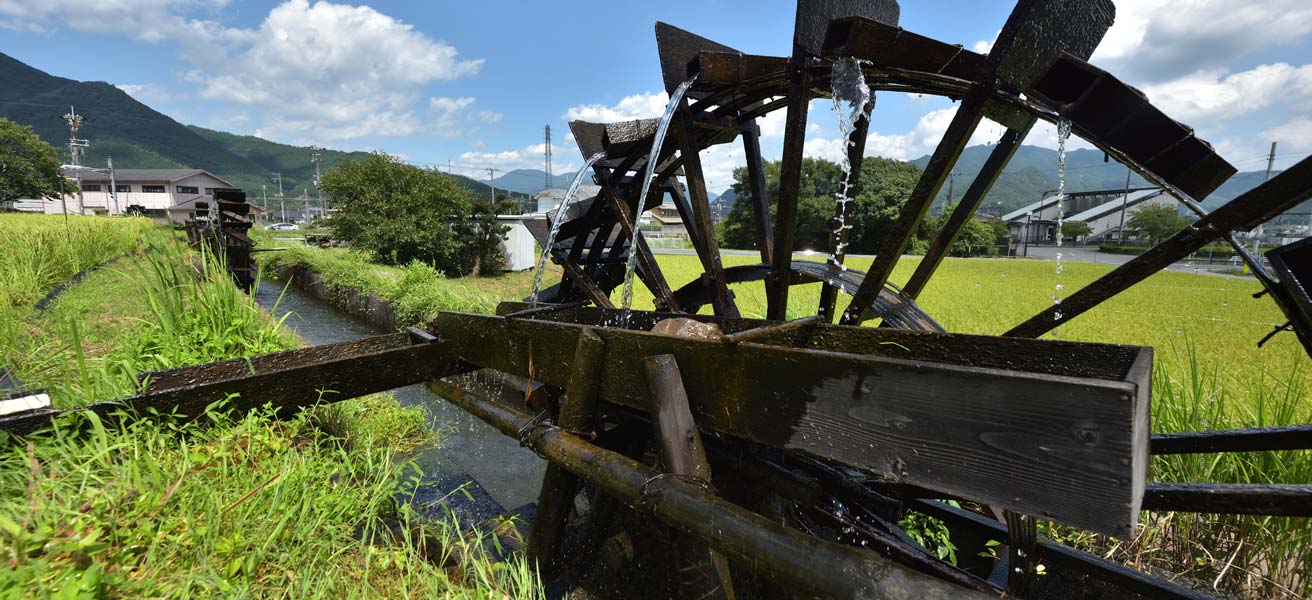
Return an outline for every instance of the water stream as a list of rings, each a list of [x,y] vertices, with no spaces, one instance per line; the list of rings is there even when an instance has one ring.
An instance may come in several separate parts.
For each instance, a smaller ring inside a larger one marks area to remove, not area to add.
[[[1062,294],[1064,287],[1062,280],[1063,266],[1062,262],[1063,254],[1061,250],[1063,239],[1062,227],[1064,222],[1064,209],[1066,174],[1066,143],[1071,134],[1072,128],[1072,122],[1066,119],[1060,119],[1058,123],[1058,185],[1056,207],[1057,212],[1055,238],[1057,249],[1055,256],[1055,287],[1052,299],[1054,304],[1059,306],[1062,302]],[[1063,318],[1062,312],[1058,309],[1054,314],[1054,320],[1059,321]],[[1055,331],[1052,336],[1057,337]]]
[[[440,446],[424,451],[416,460],[425,474],[418,486],[413,503],[423,514],[436,518],[446,517],[440,501],[465,524],[480,524],[497,515],[515,513],[536,501],[546,463],[514,440],[419,385],[414,385],[392,391],[398,402],[404,406],[418,405],[426,408],[433,417],[429,425],[440,433]],[[285,325],[314,346],[382,334],[387,331],[346,315],[302,291],[289,285],[280,303],[281,282],[264,282],[254,294],[257,302],[280,318],[287,313]],[[463,485],[472,499],[457,491]]]
[[[860,119],[869,117],[874,107],[873,97],[862,70],[862,60],[845,56],[834,61],[831,73],[831,88],[835,112],[838,117],[839,129],[848,147],[855,144],[853,137]],[[842,270],[848,270],[843,263],[846,248],[845,231],[852,228],[847,219],[848,208],[852,200],[852,191],[849,187],[852,167],[846,147],[840,158],[842,174],[835,210],[835,228],[833,232],[833,240],[828,257],[829,264]]]
[[[567,211],[574,200],[583,179],[595,163],[605,158],[605,152],[598,152],[588,158],[573,180],[554,217],[540,258],[535,273],[530,300],[532,306],[536,307],[542,279],[546,265],[550,258],[550,253],[562,223],[567,217]]]
[[[673,114],[686,92],[697,79],[696,74],[678,87],[671,96],[656,130],[647,162],[637,208],[633,215],[633,237],[630,244],[623,287],[621,326],[628,326],[633,294],[633,280],[636,270],[639,241],[641,237],[639,218],[642,207],[646,200],[659,161],[660,151]]]

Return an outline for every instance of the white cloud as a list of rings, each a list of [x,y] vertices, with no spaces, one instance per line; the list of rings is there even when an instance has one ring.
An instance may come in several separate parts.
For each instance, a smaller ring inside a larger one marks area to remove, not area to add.
[[[625,97],[612,106],[597,104],[580,105],[569,108],[562,117],[567,120],[580,120],[592,122],[608,123],[639,119],[658,118],[662,116],[668,102],[668,94],[664,92],[644,92]]]
[[[544,169],[545,143],[540,143],[513,150],[494,152],[471,151],[462,153],[458,159],[461,164],[478,167],[492,167],[502,171],[517,169]],[[580,163],[567,162],[563,163],[559,162],[560,157],[577,156],[578,150],[573,144],[565,145],[552,144],[553,170],[557,175],[572,172],[578,168]]]
[[[1312,118],[1306,117],[1300,117],[1284,124],[1263,131],[1261,135],[1264,139],[1277,140],[1279,143],[1278,154],[1295,154],[1295,159],[1301,159],[1300,154],[1304,155],[1312,153]],[[1277,160],[1278,163],[1286,164],[1294,162],[1293,160]]]
[[[0,0],[0,28],[33,31],[49,31],[61,26],[80,31],[125,35],[144,41],[157,42],[176,36],[198,22],[181,15],[211,13],[227,4],[227,0],[103,0],[92,2],[73,0]]]
[[[415,106],[419,90],[430,82],[450,80],[479,72],[483,60],[460,60],[456,48],[415,31],[412,26],[369,8],[322,2],[311,5],[305,0],[290,0],[274,8],[256,29],[223,29],[201,53],[195,48],[185,54],[201,68],[188,74],[187,79],[200,85],[199,95],[203,98],[260,107],[265,119],[260,131],[270,137],[311,141],[348,139],[366,136],[402,136],[429,130],[444,136],[459,134],[457,111],[470,110],[473,98],[437,98],[430,100],[429,113],[434,120],[428,124],[417,116]]]
[[[1118,4],[1116,21],[1091,59],[1098,64],[1111,63],[1113,72],[1143,81],[1158,81],[1175,78],[1197,71],[1228,67],[1234,58],[1255,50],[1283,46],[1298,42],[1312,30],[1312,5],[1304,0],[1254,0],[1242,2],[1223,0],[1137,0]]]
[[[1300,108],[1312,102],[1312,65],[1297,67],[1284,63],[1262,65],[1243,72],[1227,74],[1222,71],[1202,71],[1160,84],[1145,86],[1143,90],[1152,103],[1174,118],[1188,122],[1192,120],[1203,122],[1229,119],[1276,104]]]

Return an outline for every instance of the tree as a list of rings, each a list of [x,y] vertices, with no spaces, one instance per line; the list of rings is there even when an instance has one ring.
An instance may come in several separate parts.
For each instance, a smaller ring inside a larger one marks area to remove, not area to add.
[[[1081,221],[1065,221],[1062,225],[1061,230],[1063,237],[1078,242],[1079,239],[1092,233],[1092,227],[1086,223]]]
[[[1137,236],[1146,237],[1151,245],[1184,229],[1191,224],[1189,220],[1179,214],[1174,206],[1158,204],[1151,204],[1139,208],[1132,212],[1125,227]]]
[[[11,201],[23,198],[38,198],[59,197],[61,193],[75,191],[63,174],[57,151],[38,137],[30,127],[18,124],[0,117],[0,202]]]
[[[856,196],[850,208],[848,252],[874,252],[888,227],[897,216],[915,184],[921,170],[910,163],[875,157],[866,157],[863,163]],[[802,165],[799,189],[797,230],[794,239],[794,250],[827,250],[837,196],[841,185],[842,171],[838,164],[820,159],[805,158]],[[734,171],[736,199],[728,215],[718,228],[721,245],[727,248],[757,248],[757,238],[747,170],[740,167]],[[780,162],[774,161],[765,164],[767,192],[771,200],[771,222],[779,189]]]
[[[399,159],[377,152],[363,161],[346,160],[322,176],[322,191],[333,198],[338,212],[329,219],[328,225],[335,237],[346,241],[352,246],[371,254],[375,260],[387,264],[406,264],[420,260],[449,275],[459,275],[469,272],[477,260],[469,254],[467,222],[471,219],[474,200],[468,190],[449,175],[404,164]]]
[[[472,218],[461,225],[464,235],[466,250],[462,255],[463,259],[470,262],[467,270],[462,263],[460,272],[467,272],[474,276],[484,275],[489,276],[500,274],[505,268],[506,260],[501,248],[501,244],[510,227],[501,225],[495,217],[499,214],[509,214],[522,204],[500,195],[494,202],[484,198],[474,201]]]

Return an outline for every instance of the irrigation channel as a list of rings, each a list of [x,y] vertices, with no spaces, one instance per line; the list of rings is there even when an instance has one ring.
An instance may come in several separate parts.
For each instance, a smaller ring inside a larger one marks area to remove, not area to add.
[[[440,434],[439,446],[423,451],[416,459],[424,473],[411,502],[425,517],[444,518],[449,509],[464,526],[482,524],[497,516],[514,514],[531,521],[546,462],[520,447],[516,441],[444,400],[419,384],[392,391],[401,406],[424,406],[431,415],[430,426]],[[326,303],[293,286],[287,286],[284,294],[281,281],[265,281],[254,293],[257,302],[280,319],[286,314],[285,326],[313,345],[331,344],[386,333],[383,329],[343,313]]]

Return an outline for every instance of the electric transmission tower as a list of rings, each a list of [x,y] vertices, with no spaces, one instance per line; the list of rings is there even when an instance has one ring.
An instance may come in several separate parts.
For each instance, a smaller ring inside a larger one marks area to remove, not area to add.
[[[548,123],[545,127],[545,178],[544,189],[548,189],[552,187],[552,151],[551,128]]]

